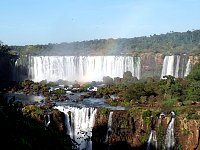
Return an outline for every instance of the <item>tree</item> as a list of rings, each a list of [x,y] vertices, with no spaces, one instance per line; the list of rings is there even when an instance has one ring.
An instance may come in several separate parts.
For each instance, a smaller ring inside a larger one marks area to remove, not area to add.
[[[145,96],[144,85],[144,83],[140,82],[136,83],[134,83],[128,86],[124,93],[124,96],[123,96],[126,101],[134,100],[135,101],[139,101],[141,97],[141,96]]]
[[[187,90],[186,100],[187,98],[187,100],[198,101],[200,102],[200,81],[195,81],[197,82],[192,82]]]
[[[0,40],[0,54],[8,54],[8,53],[11,49],[6,45],[1,44],[2,42]]]
[[[200,81],[200,63],[197,63],[194,67],[190,74],[185,78],[188,78],[189,80],[196,81]]]

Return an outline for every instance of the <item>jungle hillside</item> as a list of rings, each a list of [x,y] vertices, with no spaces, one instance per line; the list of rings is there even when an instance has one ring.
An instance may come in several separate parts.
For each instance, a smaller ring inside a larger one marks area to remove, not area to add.
[[[200,50],[200,30],[194,30],[192,31],[180,32],[176,32],[170,31],[169,33],[157,35],[156,34],[148,36],[137,37],[129,38],[124,38],[112,39],[114,38],[106,39],[97,39],[86,41],[77,41],[69,43],[65,42],[61,43],[51,43],[43,45],[37,44],[39,45],[32,45],[18,46],[10,45],[11,51],[15,51],[19,54],[24,55],[29,55],[27,54],[34,55],[110,55],[131,54],[135,54],[139,53],[150,52],[168,54],[172,53],[175,54],[191,53],[192,54],[199,54]]]

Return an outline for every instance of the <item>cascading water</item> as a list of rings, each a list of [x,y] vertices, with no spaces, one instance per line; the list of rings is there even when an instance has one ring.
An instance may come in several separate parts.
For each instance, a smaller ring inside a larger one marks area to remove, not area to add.
[[[171,112],[171,120],[168,126],[166,134],[165,143],[165,150],[172,150],[174,147],[175,143],[174,128],[175,117],[175,113],[173,112]]]
[[[156,117],[154,118],[153,116],[151,119],[151,132],[149,138],[147,142],[147,150],[150,150],[150,147],[152,146],[156,147],[154,148],[157,149],[157,143],[156,130],[155,130],[157,122],[158,122],[160,118]]]
[[[92,135],[92,129],[94,125],[95,121],[95,117],[97,109],[95,108],[89,107],[91,108],[82,107],[82,108],[67,106],[56,106],[55,109],[57,109],[64,113],[65,115],[65,122],[67,130],[67,134],[70,135],[71,139],[75,140],[78,144],[78,149],[80,150],[84,149],[88,150],[92,150],[92,143],[91,139]]]
[[[50,110],[46,110],[48,111],[45,111],[44,116],[44,121],[45,127],[48,127],[50,123],[50,112],[51,114]]]
[[[112,133],[112,118],[113,112],[112,110],[109,114],[108,123],[107,127],[107,131],[106,140],[105,141],[107,142],[111,133]]]
[[[155,146],[156,150],[157,148],[157,142],[156,131],[155,130],[151,130],[151,131],[147,144],[147,150],[151,150],[150,149],[151,144]],[[153,142],[153,143],[152,144],[152,142]]]
[[[30,66],[29,75],[32,81],[39,82],[43,80],[52,81],[56,81],[60,79],[70,81],[102,81],[103,77],[105,76],[109,76],[113,78],[116,77],[123,77],[123,73],[127,71],[130,71],[134,77],[140,78],[141,66],[140,61],[140,57],[126,56],[31,56],[29,62]]]
[[[189,57],[188,59],[185,55],[181,56],[183,55],[174,55],[170,56],[165,56],[163,63],[163,65],[161,75],[161,79],[163,79],[163,76],[170,75],[175,77],[176,78],[180,77],[184,77],[188,75],[190,73],[191,69],[191,63]]]
[[[48,127],[50,123],[50,116],[51,115],[48,114],[44,115],[45,128],[46,127]]]
[[[190,60],[189,58],[186,66],[186,70],[184,76],[185,78],[191,71],[192,65]]]
[[[173,70],[174,66],[173,68],[174,64],[174,56],[165,56],[163,63],[162,73],[161,74],[161,78],[163,78],[163,76],[168,75],[172,75],[173,77],[174,73],[173,72],[174,68]]]

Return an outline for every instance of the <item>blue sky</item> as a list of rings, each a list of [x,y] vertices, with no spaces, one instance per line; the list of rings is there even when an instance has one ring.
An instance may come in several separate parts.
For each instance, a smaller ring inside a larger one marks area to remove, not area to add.
[[[149,35],[166,33],[171,31],[184,32],[190,30],[190,31],[200,29],[200,0],[0,0],[0,40],[4,42],[4,44],[11,45],[20,45],[57,43],[90,40],[97,39],[120,38],[129,38],[141,36],[149,36]]]

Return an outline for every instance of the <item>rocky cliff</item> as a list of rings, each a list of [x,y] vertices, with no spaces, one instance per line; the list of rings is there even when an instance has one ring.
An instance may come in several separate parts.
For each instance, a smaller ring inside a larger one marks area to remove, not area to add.
[[[3,55],[5,56],[0,56],[0,80],[12,80],[13,70],[15,65],[15,61],[19,58],[18,57],[17,55]]]
[[[172,123],[172,118],[170,112],[161,113],[157,110],[153,110],[141,108],[132,109],[128,110],[112,110],[102,111],[102,108],[99,108],[96,113],[95,122],[92,132],[92,150],[106,150],[108,149],[113,150],[122,149],[126,150],[137,149],[147,149],[149,143],[149,149],[153,149],[162,150],[166,146],[167,138],[168,131],[170,123]],[[170,139],[174,149],[183,150],[200,150],[200,121],[198,116],[198,112],[195,112],[196,116],[192,118],[187,115],[179,114],[174,117],[174,126],[171,131],[172,131]],[[61,132],[66,133],[67,129],[66,128],[65,118],[65,114],[56,109],[52,109],[50,116],[51,120],[49,127]],[[26,111],[30,108],[26,108],[25,114],[29,114],[33,118],[40,122],[40,123],[44,122],[44,115],[40,114],[40,115],[34,113],[35,109],[36,110],[34,106],[34,109],[30,109],[33,111]],[[113,112],[112,117],[112,121],[109,117],[110,112]],[[150,140],[152,131],[155,135]],[[110,125],[108,129],[108,122],[111,121]]]
[[[154,149],[156,148],[162,150],[165,146],[166,135],[167,129],[171,119],[172,118],[168,115],[160,117],[162,118],[149,116],[147,115],[149,114],[142,110],[138,110],[132,114],[128,111],[113,111],[112,122],[112,131],[107,141],[106,140],[107,129],[108,115],[97,113],[95,125],[93,131],[93,147],[95,150],[110,149],[116,150],[117,149],[147,149],[148,141],[151,131],[154,130],[157,138],[156,145],[152,144],[150,149]],[[199,134],[200,120],[189,119],[180,116],[176,116],[175,119],[174,128],[175,144],[174,149],[191,150],[196,150],[200,148],[199,140],[200,140]]]

